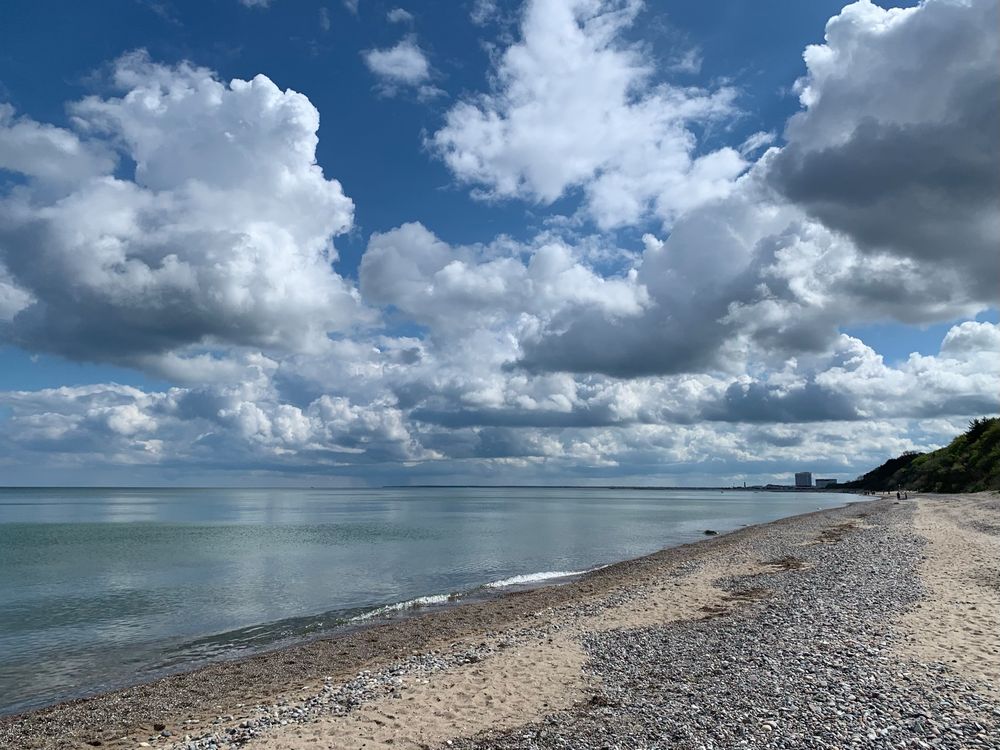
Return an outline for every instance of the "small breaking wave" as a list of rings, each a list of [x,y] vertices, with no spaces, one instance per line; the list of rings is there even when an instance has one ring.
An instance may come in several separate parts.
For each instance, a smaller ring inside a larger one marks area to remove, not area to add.
[[[521,585],[539,582],[548,580],[582,575],[589,571],[547,571],[513,576],[484,584],[484,588],[502,588],[517,585]]]
[[[383,606],[350,618],[350,622],[358,622],[407,610],[428,606],[438,605],[447,603],[456,599],[456,595],[449,595],[441,594],[437,595],[424,596]]]
[[[469,592],[423,596],[404,601],[382,606],[349,618],[346,622],[355,623],[364,622],[375,618],[389,616],[415,609],[452,603],[474,594],[474,590]],[[480,591],[484,589],[498,589],[514,586],[525,585],[564,578],[579,576],[606,566],[591,569],[579,571],[549,571],[517,575],[483,584],[479,587]]]

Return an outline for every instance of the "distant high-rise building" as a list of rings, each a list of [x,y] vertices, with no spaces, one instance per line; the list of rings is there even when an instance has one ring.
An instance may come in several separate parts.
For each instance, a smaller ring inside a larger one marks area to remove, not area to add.
[[[815,488],[825,488],[832,487],[837,485],[837,480],[832,478],[815,478]]]
[[[795,475],[795,485],[797,488],[806,487],[812,487],[813,483],[812,472],[797,472]]]

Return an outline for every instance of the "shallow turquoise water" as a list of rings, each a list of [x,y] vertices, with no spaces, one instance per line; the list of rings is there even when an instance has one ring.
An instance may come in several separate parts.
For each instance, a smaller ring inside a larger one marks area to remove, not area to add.
[[[857,500],[856,495],[674,490],[418,488],[373,490],[89,489],[0,489],[0,713],[7,713],[143,679],[174,669],[332,629],[385,605],[427,596],[469,591],[491,582],[527,574],[580,571],[700,538],[705,528],[725,530]]]

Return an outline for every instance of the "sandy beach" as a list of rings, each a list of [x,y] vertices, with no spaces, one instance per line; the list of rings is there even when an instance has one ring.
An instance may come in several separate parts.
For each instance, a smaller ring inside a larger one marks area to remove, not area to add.
[[[0,720],[0,748],[148,747],[191,750],[237,747],[301,750],[308,748],[723,747],[1000,747],[1000,498],[987,494],[870,501],[752,527],[604,568],[568,584],[513,593],[229,663],[88,699]]]

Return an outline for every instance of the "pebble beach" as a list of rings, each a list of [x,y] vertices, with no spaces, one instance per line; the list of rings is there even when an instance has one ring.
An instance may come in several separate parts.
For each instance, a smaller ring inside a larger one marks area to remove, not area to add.
[[[0,720],[0,748],[161,748],[172,750],[351,748],[1000,748],[1000,497],[985,494],[865,501],[744,529],[603,568],[570,583],[511,593],[288,648]]]

